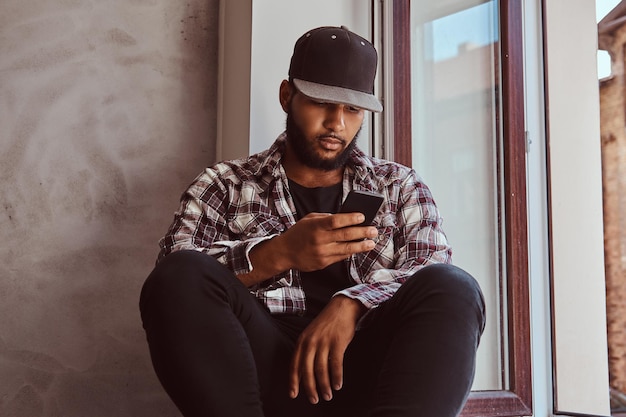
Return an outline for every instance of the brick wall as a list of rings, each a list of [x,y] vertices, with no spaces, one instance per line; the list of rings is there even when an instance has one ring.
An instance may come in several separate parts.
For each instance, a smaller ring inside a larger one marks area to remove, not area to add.
[[[600,82],[601,135],[603,172],[605,255],[606,275],[607,307],[610,383],[611,387],[623,393],[626,392],[626,96],[626,83],[624,71],[624,65],[626,42],[626,26],[623,25],[614,32],[600,35],[600,47],[610,53],[612,60],[612,76]]]

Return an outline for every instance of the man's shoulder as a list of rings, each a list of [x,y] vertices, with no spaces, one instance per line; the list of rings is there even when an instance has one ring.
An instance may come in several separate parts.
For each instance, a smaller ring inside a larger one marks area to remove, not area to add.
[[[381,179],[383,178],[389,181],[394,181],[403,180],[411,176],[416,175],[413,169],[411,168],[396,162],[367,155],[361,153],[358,160],[360,168],[370,172],[374,176]]]
[[[266,158],[260,153],[244,158],[220,161],[205,169],[203,175],[207,176],[215,181],[238,183],[254,180],[262,176],[264,172],[263,166],[267,163]]]

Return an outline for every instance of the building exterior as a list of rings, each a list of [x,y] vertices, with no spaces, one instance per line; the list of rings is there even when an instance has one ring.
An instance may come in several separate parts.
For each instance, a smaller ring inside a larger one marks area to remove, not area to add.
[[[626,392],[626,207],[626,83],[624,47],[626,47],[626,2],[622,2],[598,23],[599,49],[608,51],[611,57],[611,76],[600,80],[600,106],[604,202],[604,229],[607,299],[607,316],[610,374],[611,387],[621,393]]]

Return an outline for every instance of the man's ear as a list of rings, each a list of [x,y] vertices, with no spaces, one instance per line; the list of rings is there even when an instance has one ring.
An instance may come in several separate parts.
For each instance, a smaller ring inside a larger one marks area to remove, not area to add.
[[[294,91],[292,84],[287,80],[283,80],[280,85],[279,92],[279,99],[281,106],[285,113],[288,113],[292,96]]]

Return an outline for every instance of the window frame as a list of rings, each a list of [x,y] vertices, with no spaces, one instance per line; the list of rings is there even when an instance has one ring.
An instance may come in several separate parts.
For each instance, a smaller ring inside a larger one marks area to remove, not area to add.
[[[501,126],[501,153],[503,160],[498,165],[503,171],[503,207],[499,208],[499,215],[505,235],[505,246],[502,250],[504,270],[500,275],[506,311],[501,311],[501,318],[507,322],[505,326],[508,342],[502,349],[508,349],[508,372],[503,372],[503,385],[509,389],[471,392],[461,416],[465,417],[480,416],[532,416],[532,380],[531,367],[529,282],[526,177],[526,140],[524,112],[523,23],[522,0],[499,0],[500,37],[499,42],[499,55],[495,57],[500,66],[499,92],[501,111],[496,117]],[[393,0],[392,25],[393,53],[393,160],[411,167],[411,43],[410,0]]]

